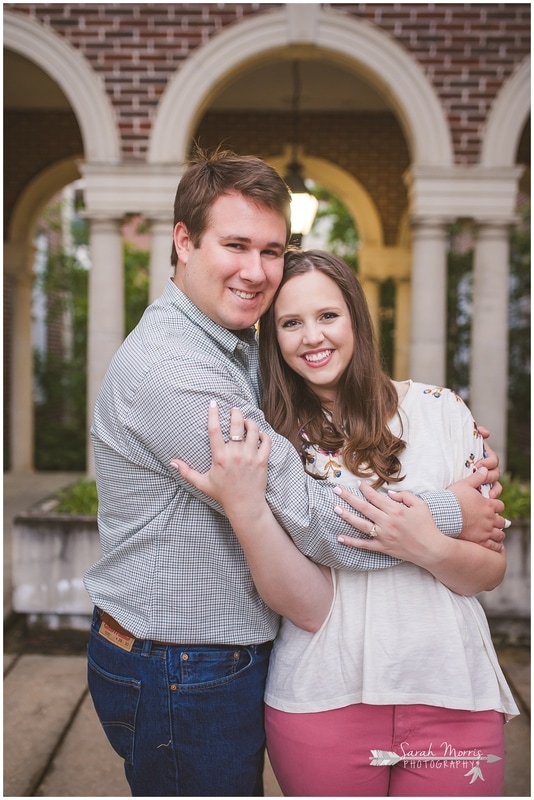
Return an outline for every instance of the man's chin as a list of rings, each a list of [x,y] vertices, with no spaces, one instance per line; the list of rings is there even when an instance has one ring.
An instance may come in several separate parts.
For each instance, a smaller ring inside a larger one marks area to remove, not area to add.
[[[249,329],[255,325],[258,320],[260,315],[236,315],[231,319],[226,320],[228,324],[222,325],[230,330],[235,331],[244,330]]]

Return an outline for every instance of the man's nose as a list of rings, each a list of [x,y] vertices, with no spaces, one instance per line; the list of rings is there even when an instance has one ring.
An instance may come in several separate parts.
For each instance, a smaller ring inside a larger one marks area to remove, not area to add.
[[[261,254],[255,251],[250,251],[247,255],[242,264],[240,272],[243,279],[253,282],[260,282],[264,280],[265,275],[265,271],[263,266]]]

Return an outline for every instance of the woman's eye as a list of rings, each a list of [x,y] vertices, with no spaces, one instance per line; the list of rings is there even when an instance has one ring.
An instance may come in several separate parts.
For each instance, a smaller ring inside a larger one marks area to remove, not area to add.
[[[298,323],[297,324],[297,320],[287,320],[282,324],[282,328],[286,329],[289,328],[295,327]]]
[[[332,319],[336,319],[338,316],[339,315],[335,312],[326,312],[323,316],[324,319],[328,320]]]

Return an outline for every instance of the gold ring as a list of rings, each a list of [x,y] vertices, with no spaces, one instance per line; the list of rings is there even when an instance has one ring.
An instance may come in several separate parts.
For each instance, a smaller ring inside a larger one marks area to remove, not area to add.
[[[230,438],[229,440],[233,442],[240,442],[244,441],[245,437],[244,435],[233,435],[235,436],[230,436]]]
[[[377,537],[378,534],[377,533],[378,529],[376,524],[373,524],[368,534],[369,536],[373,538]]]

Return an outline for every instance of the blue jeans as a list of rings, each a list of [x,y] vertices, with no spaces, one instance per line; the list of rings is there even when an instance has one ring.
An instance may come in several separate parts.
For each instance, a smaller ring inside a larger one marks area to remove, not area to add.
[[[126,776],[133,796],[259,796],[263,795],[264,725],[263,697],[271,644],[242,646],[210,645],[163,645],[137,639],[129,653],[104,639],[98,632],[101,623],[95,610],[88,649],[88,685],[98,717],[113,748],[124,759]]]

